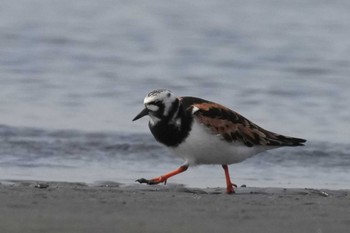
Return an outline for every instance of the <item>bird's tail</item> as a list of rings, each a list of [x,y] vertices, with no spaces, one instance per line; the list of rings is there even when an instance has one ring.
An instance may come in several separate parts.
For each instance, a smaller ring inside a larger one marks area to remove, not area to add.
[[[270,139],[271,145],[282,146],[304,146],[304,144],[307,140],[300,138],[291,137],[282,135],[275,135],[276,139]]]

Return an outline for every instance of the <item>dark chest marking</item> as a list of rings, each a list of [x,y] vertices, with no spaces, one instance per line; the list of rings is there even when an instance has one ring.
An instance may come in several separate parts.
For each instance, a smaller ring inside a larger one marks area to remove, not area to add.
[[[182,142],[186,139],[190,132],[193,120],[192,116],[182,108],[180,104],[179,109],[175,118],[173,122],[163,119],[155,125],[148,124],[152,133],[156,140],[163,144],[167,146],[174,147],[178,146]],[[176,124],[177,120],[181,124]]]

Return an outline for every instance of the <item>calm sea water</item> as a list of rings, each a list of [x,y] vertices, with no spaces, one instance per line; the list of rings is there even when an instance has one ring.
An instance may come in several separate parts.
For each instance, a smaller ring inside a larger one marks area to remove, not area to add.
[[[265,186],[350,188],[350,107],[350,1],[325,1],[319,0],[301,1],[226,1],[222,0],[202,1],[97,1],[87,0],[67,1],[23,0],[13,1],[0,0],[0,179],[32,179],[94,182],[102,179],[132,184],[136,178],[156,176],[175,168],[183,162],[154,141],[149,132],[146,119],[135,122],[130,121],[141,109],[144,96],[153,89],[169,88],[179,95],[193,95],[221,103],[239,112],[261,126],[276,132],[308,139],[307,146],[300,148],[285,148],[261,154],[242,163],[231,166],[232,179],[239,185]],[[199,187],[225,185],[221,166],[199,166],[168,181]]]

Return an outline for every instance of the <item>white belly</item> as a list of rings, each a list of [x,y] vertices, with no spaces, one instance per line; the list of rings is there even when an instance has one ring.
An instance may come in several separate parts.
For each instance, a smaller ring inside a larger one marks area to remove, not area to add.
[[[222,139],[221,135],[215,135],[210,132],[210,129],[206,128],[205,126],[194,121],[190,134],[185,141],[175,148],[172,148],[175,153],[186,161],[191,165],[202,164],[221,164],[221,165],[237,163],[242,161],[260,152],[270,149],[277,148],[275,147],[259,146],[247,147],[242,143],[238,142],[234,142],[230,143]]]

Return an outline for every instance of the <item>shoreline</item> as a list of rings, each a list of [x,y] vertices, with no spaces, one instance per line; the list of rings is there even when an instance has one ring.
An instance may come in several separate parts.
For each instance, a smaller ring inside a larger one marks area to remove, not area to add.
[[[284,188],[264,188],[244,187],[238,188],[236,194],[227,195],[224,188],[209,188],[205,189],[191,188],[176,184],[151,186],[145,185],[128,185],[111,182],[102,182],[91,185],[82,183],[32,181],[0,181],[0,232],[169,232],[304,232],[347,232],[350,227],[349,215],[350,190],[327,190]]]

